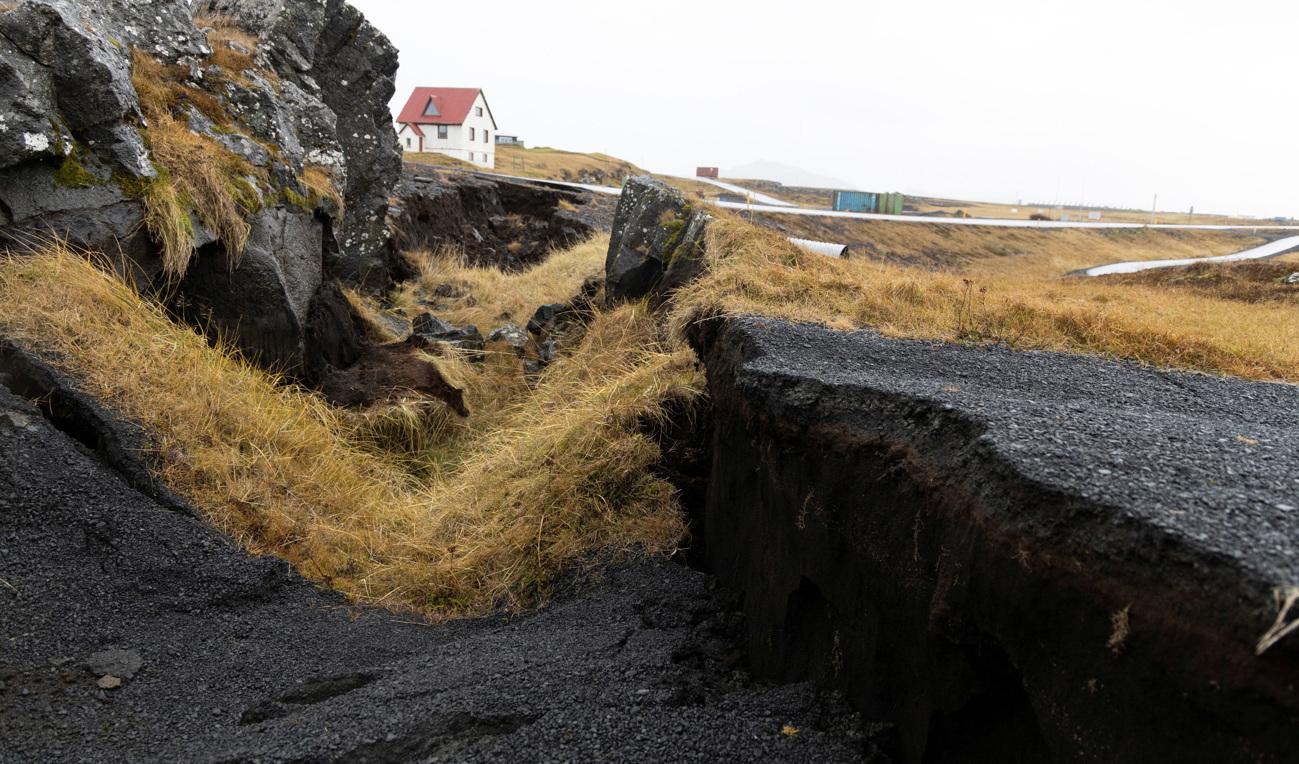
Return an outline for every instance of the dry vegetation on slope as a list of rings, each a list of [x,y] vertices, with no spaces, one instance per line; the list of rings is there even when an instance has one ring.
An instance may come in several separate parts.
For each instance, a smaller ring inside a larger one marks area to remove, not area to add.
[[[598,315],[580,346],[548,368],[532,390],[501,400],[490,432],[460,433],[437,478],[421,480],[366,442],[353,420],[306,391],[285,386],[165,316],[161,310],[79,256],[54,246],[43,255],[0,262],[0,330],[56,362],[96,397],[154,433],[160,475],[170,487],[191,499],[215,524],[255,552],[282,555],[306,576],[364,601],[444,615],[478,613],[502,603],[520,605],[543,595],[556,574],[582,560],[637,551],[670,552],[685,530],[670,486],[650,473],[659,449],[640,429],[676,402],[694,400],[700,389],[690,356],[659,341],[656,324],[640,307],[630,306]]]
[[[354,413],[333,408],[311,393],[285,386],[168,318],[159,308],[79,256],[55,246],[41,256],[0,261],[0,330],[58,363],[94,395],[154,433],[157,465],[163,480],[249,549],[285,557],[306,575],[362,601],[444,615],[480,613],[503,603],[517,606],[538,600],[559,573],[584,560],[675,549],[686,530],[671,487],[651,470],[660,453],[644,427],[701,395],[700,377],[691,355],[663,333],[662,323],[638,304],[596,313],[582,341],[533,380],[525,379],[511,350],[489,346],[486,360],[474,364],[453,353],[432,359],[450,379],[463,386],[473,415],[461,420],[435,400],[405,400]],[[971,258],[963,272],[938,271],[869,260],[837,260],[804,253],[771,231],[722,215],[709,232],[710,272],[680,293],[671,313],[674,326],[718,314],[759,314],[850,328],[870,326],[890,335],[1094,353],[1261,379],[1299,380],[1299,323],[1288,300],[1227,301],[1217,287],[1173,288],[1164,283],[1063,278],[1060,271],[1100,257],[1084,241],[1036,255]],[[419,311],[418,295],[446,282],[459,288],[442,317],[488,329],[508,320],[522,323],[537,304],[571,298],[586,277],[600,271],[608,239],[600,238],[555,255],[531,271],[515,274],[465,266],[453,256],[424,256],[422,281],[393,296],[398,310]]]
[[[1164,367],[1180,367],[1258,379],[1299,381],[1299,316],[1286,304],[1233,302],[1214,294],[1195,294],[1163,287],[1064,277],[1060,274],[1083,261],[1099,261],[1089,249],[1051,251],[1044,256],[982,260],[960,272],[943,272],[864,259],[838,260],[802,252],[776,233],[734,220],[722,220],[709,231],[710,274],[680,295],[673,319],[678,326],[711,315],[757,314],[820,323],[844,330],[870,326],[887,335],[970,342],[1000,342],[1024,349],[1051,349],[1133,359]]]
[[[457,252],[413,253],[409,256],[419,266],[420,278],[401,287],[393,301],[409,315],[418,311],[417,295],[430,293],[444,283],[459,289],[459,295],[440,299],[449,307],[438,312],[439,317],[456,324],[474,324],[484,335],[507,321],[524,326],[538,306],[549,303],[562,303],[573,297],[587,278],[602,275],[609,239],[607,235],[601,235],[563,251],[557,251],[535,266],[523,272],[506,272],[497,268],[468,266]]]
[[[605,154],[571,152],[546,147],[528,148],[499,144],[496,148],[496,172],[528,177],[619,186],[624,178],[636,175],[642,175],[646,172],[631,163]]]
[[[877,221],[770,214],[760,221],[790,236],[849,244],[857,257],[903,264],[945,268],[972,266],[1033,271],[1043,276],[1056,275],[1079,268],[1119,261],[1205,257],[1233,253],[1264,243],[1263,236],[1247,231],[1166,230],[1162,229],[1011,228],[908,222]]]

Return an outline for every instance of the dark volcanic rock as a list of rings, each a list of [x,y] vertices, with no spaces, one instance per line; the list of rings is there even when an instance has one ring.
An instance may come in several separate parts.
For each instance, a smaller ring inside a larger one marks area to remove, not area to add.
[[[337,142],[337,154],[319,149],[308,154],[308,161],[340,167],[345,173],[345,215],[339,239],[340,249],[328,265],[339,278],[383,289],[405,273],[405,266],[389,243],[386,219],[390,194],[401,173],[401,153],[392,127],[389,103],[394,93],[398,62],[396,49],[356,8],[342,0],[204,0],[199,4],[208,12],[235,17],[261,36],[260,54],[278,74],[310,96],[322,100],[336,118],[333,137]]]
[[[663,182],[646,176],[629,179],[623,189],[614,220],[606,263],[606,299],[611,303],[651,296],[656,306],[666,300],[673,291],[699,275],[703,269],[703,243],[709,217],[705,212],[695,211],[680,192]]]
[[[153,452],[148,434],[137,424],[125,421],[99,404],[95,399],[81,391],[70,379],[42,359],[7,339],[0,337],[0,386],[39,404],[42,413],[52,424],[72,437],[108,465],[135,490],[174,511],[188,513],[192,511],[187,503],[170,491],[155,474],[157,465],[151,463],[148,455]]]
[[[356,607],[306,582],[275,557],[247,555],[199,519],[160,509],[44,421],[36,409],[0,389],[0,598],[6,633],[0,664],[0,757],[7,761],[321,761],[864,761],[868,747],[842,703],[806,684],[784,687],[753,684],[739,670],[733,601],[702,575],[665,560],[638,562],[561,591],[552,605],[539,611],[437,626],[410,615]],[[106,695],[80,664],[84,657],[114,647],[137,652],[144,666],[129,683]],[[9,417],[31,420],[27,428],[6,427]]]
[[[441,400],[460,416],[468,416],[470,412],[465,403],[463,391],[447,381],[436,365],[420,357],[419,352],[424,347],[417,334],[407,341],[367,347],[356,362],[342,369],[331,369],[325,373],[319,384],[322,394],[333,404],[348,407],[364,407],[405,395],[423,395]]]
[[[176,307],[192,323],[234,338],[245,355],[265,368],[295,374],[303,371],[311,304],[322,284],[321,260],[322,230],[317,220],[279,208],[257,214],[252,222],[252,232],[239,267],[230,271],[216,246],[201,252],[180,283]]]
[[[426,166],[406,165],[392,221],[396,245],[403,251],[437,251],[445,247],[463,251],[466,260],[475,265],[495,266],[505,270],[519,270],[544,260],[553,249],[566,247],[588,238],[596,229],[578,215],[560,207],[561,201],[578,208],[590,201],[590,195],[531,182],[517,181],[475,174],[438,171]]]
[[[575,324],[579,324],[590,318],[595,308],[595,299],[604,285],[603,278],[591,277],[584,281],[577,295],[566,303],[553,303],[543,305],[537,308],[527,325],[527,332],[538,335],[543,339],[557,332],[563,334],[565,329]]]
[[[487,342],[502,342],[510,346],[516,353],[522,356],[528,346],[530,338],[527,331],[513,323],[508,323],[488,333]]]
[[[464,350],[481,351],[484,347],[484,340],[477,327],[472,325],[456,326],[444,321],[429,313],[423,313],[412,320],[412,333],[427,340],[445,342]]]
[[[351,7],[340,0],[191,4],[177,0],[86,2],[82,0],[23,0],[0,9],[0,248],[25,251],[56,235],[75,245],[107,253],[143,288],[173,295],[179,312],[205,330],[223,335],[264,366],[308,382],[360,351],[348,330],[350,309],[330,284],[337,277],[355,285],[384,286],[409,271],[386,240],[387,197],[398,177],[400,160],[387,112],[396,64],[395,50]],[[192,214],[197,254],[179,286],[163,275],[160,251],[145,225],[139,189],[157,174],[143,137],[144,120],[132,81],[134,48],[155,57],[196,96],[187,113],[175,114],[192,129],[252,163],[268,180],[258,185],[262,209],[248,218],[253,230],[248,249],[233,272],[223,243]],[[212,61],[208,38],[190,16],[194,10],[220,12],[260,36],[257,69],[224,78]],[[298,179],[306,167],[323,168],[344,191],[345,217],[330,198],[310,199]],[[221,126],[194,106],[201,102],[229,119]]]
[[[1261,639],[1271,631],[1299,574],[1299,389],[1057,354],[939,345],[756,319],[699,324],[692,339],[706,361],[716,424],[713,468],[703,526],[707,562],[723,582],[743,591],[753,666],[761,676],[813,680],[843,688],[867,717],[895,723],[905,761],[1290,761],[1299,709],[1299,642],[1292,637],[1269,646]]]

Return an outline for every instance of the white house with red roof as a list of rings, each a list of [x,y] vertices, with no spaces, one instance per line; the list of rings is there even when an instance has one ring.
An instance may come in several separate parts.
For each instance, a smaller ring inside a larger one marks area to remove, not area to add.
[[[396,130],[403,152],[444,154],[489,169],[495,166],[495,147],[496,123],[482,91],[476,88],[417,87],[413,92],[397,119]]]

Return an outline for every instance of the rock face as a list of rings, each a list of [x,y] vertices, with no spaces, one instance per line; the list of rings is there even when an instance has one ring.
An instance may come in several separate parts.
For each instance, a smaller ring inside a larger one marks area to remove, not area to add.
[[[349,306],[333,282],[338,279],[360,287],[381,287],[404,274],[385,232],[388,195],[399,174],[400,156],[386,116],[397,62],[394,48],[353,8],[342,1],[202,2],[193,10],[218,16],[192,18],[190,4],[181,0],[129,1],[26,0],[0,5],[0,248],[25,249],[53,233],[79,246],[108,253],[141,285],[174,294],[174,308],[198,325],[232,339],[250,358],[311,383],[336,364],[359,357]],[[163,273],[162,247],[145,226],[147,188],[159,177],[158,160],[147,145],[149,124],[133,81],[136,50],[155,60],[160,73],[145,80],[185,95],[172,114],[197,135],[245,162],[258,177],[233,178],[250,189],[242,214],[251,231],[246,251],[233,272],[224,233],[209,230],[191,209],[196,255],[178,284]],[[342,205],[304,179],[312,171],[339,189]],[[232,34],[230,24],[246,28]]]
[[[343,223],[338,235],[339,248],[327,264],[333,273],[345,280],[377,288],[386,287],[405,270],[390,243],[387,226],[388,198],[401,173],[401,152],[391,125],[389,103],[394,95],[398,56],[395,47],[355,8],[343,0],[203,0],[200,9],[213,14],[232,17],[260,34],[259,56],[282,78],[297,86],[308,103],[319,98],[334,118],[332,136],[336,146],[318,146],[307,152],[309,161],[338,168],[345,174]]]
[[[239,267],[231,272],[217,252],[201,252],[180,284],[179,310],[195,324],[237,328],[243,352],[265,368],[288,372],[300,371],[305,365],[306,336],[312,303],[321,286],[323,276],[320,260],[322,229],[313,218],[279,209],[256,216],[246,252]]]
[[[1295,617],[1286,599],[1299,575],[1299,513],[1293,500],[1299,468],[1299,427],[1275,412],[1299,410],[1299,392],[1292,386],[1230,380],[1060,354],[936,345],[760,319],[706,321],[694,327],[692,342],[705,361],[715,422],[712,469],[702,531],[706,561],[722,582],[743,592],[752,668],[779,681],[809,679],[843,689],[868,721],[896,725],[900,761],[1280,761],[1293,759],[1294,722],[1299,716],[1299,641],[1273,638]]]
[[[610,303],[650,297],[655,304],[661,304],[676,289],[699,275],[703,269],[704,239],[709,219],[707,213],[694,210],[680,192],[663,182],[645,175],[627,180],[617,207],[606,262],[606,296]]]
[[[590,195],[533,183],[486,177],[479,175],[438,171],[419,165],[407,165],[397,192],[398,202],[392,222],[396,244],[401,250],[435,252],[446,246],[462,250],[466,259],[474,265],[494,266],[506,270],[519,270],[543,260],[553,249],[566,247],[588,238],[599,226],[579,211],[590,203]]]
[[[142,115],[132,83],[129,46],[143,47],[174,59],[204,56],[210,52],[205,38],[194,26],[183,3],[77,3],[66,0],[26,0],[0,12],[0,246],[42,238],[52,231],[76,243],[130,256],[148,256],[148,239],[139,232],[143,206],[126,197],[119,185],[107,182],[115,172],[126,178],[147,179],[156,175],[137,125]],[[85,155],[79,177],[62,173],[68,156],[82,147],[94,147]]]

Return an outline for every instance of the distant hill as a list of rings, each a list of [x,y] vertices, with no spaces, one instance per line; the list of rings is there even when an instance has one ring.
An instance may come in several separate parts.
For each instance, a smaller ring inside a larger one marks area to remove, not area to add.
[[[843,180],[820,175],[797,167],[767,160],[759,160],[742,165],[723,168],[724,177],[738,179],[759,179],[775,181],[784,185],[814,188],[853,188],[852,184]]]

